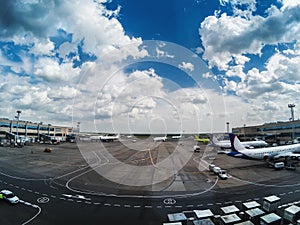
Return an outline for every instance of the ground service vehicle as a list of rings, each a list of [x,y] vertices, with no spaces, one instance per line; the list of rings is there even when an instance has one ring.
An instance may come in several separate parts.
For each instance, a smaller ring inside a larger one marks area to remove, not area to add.
[[[274,164],[274,168],[278,170],[281,169],[285,168],[285,166],[284,162],[278,162]]]
[[[225,170],[220,170],[220,172],[218,174],[219,178],[224,180],[227,179],[228,179],[227,171]]]
[[[209,167],[209,171],[213,172],[213,168],[216,166],[214,164],[210,164]]]
[[[2,195],[3,199],[7,201],[12,204],[15,204],[19,202],[19,198],[18,197],[14,195],[14,193],[9,190],[3,190],[0,192]]]
[[[218,175],[221,171],[221,168],[216,166],[213,168],[213,172]]]
[[[200,147],[197,145],[196,145],[193,147],[194,151],[195,152],[200,152]]]

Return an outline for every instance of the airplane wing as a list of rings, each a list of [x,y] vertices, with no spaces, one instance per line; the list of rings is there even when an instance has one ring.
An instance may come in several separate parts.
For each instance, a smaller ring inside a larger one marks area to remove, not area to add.
[[[291,158],[292,159],[300,159],[300,154],[291,152],[283,152],[285,153],[281,153],[274,156],[274,158],[287,157]]]

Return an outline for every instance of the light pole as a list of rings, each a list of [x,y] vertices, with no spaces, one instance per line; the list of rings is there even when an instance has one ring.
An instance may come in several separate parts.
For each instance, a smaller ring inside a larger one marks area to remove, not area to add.
[[[40,142],[40,125],[42,125],[42,122],[39,122],[37,128],[37,141]]]
[[[288,104],[288,106],[291,110],[291,120],[294,121],[294,110],[295,104]]]
[[[294,110],[295,104],[288,104],[288,106],[291,110],[291,118],[290,119],[292,123],[292,142],[294,139]]]
[[[51,124],[48,124],[48,136],[50,136],[50,128]]]
[[[27,142],[28,128],[28,121],[26,121],[25,126],[25,139]]]
[[[245,140],[245,135],[246,131],[245,133],[246,124],[244,124],[244,130],[243,128],[244,138],[244,142]]]
[[[15,117],[17,120],[16,132],[15,139],[15,143],[17,143],[18,133],[18,125],[20,117],[21,111],[22,110],[17,110],[16,113],[17,111],[17,115]]]
[[[229,133],[229,122],[226,122],[227,126],[227,133]]]
[[[77,141],[79,141],[80,129],[80,122],[77,122],[77,133],[78,131]]]

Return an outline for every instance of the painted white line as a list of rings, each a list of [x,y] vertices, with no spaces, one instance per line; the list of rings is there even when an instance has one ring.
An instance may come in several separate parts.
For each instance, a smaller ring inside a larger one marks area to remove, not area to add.
[[[128,208],[132,206],[128,205],[124,205],[124,207],[127,207]]]
[[[24,225],[25,225],[31,222],[32,221],[41,213],[42,209],[37,205],[29,203],[30,204],[25,204],[27,203],[23,201],[21,203],[21,201],[20,199],[21,204],[22,203],[24,203],[24,204],[32,206],[33,208],[37,208],[38,210],[38,211],[33,217],[26,221],[21,224]]]
[[[39,179],[40,178],[26,178],[13,176],[2,172],[0,172],[1,175],[11,178],[19,180],[32,181],[40,181],[44,180],[42,181],[48,180],[48,177],[47,179],[43,178]],[[6,182],[3,183],[7,184]]]
[[[113,197],[122,198],[143,198],[148,197],[150,196],[142,195],[121,195],[109,194],[101,192],[102,193],[96,193],[92,191],[86,192],[88,191],[81,191],[70,187],[70,183],[77,178],[93,171],[97,168],[99,168],[106,165],[109,161],[108,159],[107,162],[96,166],[89,170],[83,172],[71,178],[66,182],[65,187],[71,191],[76,193],[92,195],[99,196]],[[166,199],[164,198],[189,197],[198,196],[206,193],[212,190],[216,185],[219,179],[217,177],[214,184],[209,188],[201,192],[190,193],[186,194],[172,195],[154,195],[150,197],[152,198],[161,198]],[[106,157],[104,156],[103,156],[104,158]]]
[[[266,184],[256,183],[251,181],[240,179],[236,177],[233,176],[232,179],[236,179],[235,180],[249,184],[256,185],[254,186],[270,187],[277,187],[275,188],[282,187],[293,187],[297,185],[299,185],[299,183],[291,184],[282,185],[270,184]]]
[[[122,206],[119,204],[114,204],[113,206],[118,207]]]
[[[107,203],[103,204],[106,206],[111,206],[111,204]]]

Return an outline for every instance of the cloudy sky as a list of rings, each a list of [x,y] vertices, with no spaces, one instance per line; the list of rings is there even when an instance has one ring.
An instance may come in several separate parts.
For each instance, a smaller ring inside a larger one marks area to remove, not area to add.
[[[230,122],[231,127],[256,124],[289,119],[290,113],[287,104],[296,103],[295,117],[298,118],[300,63],[300,2],[292,0],[155,0],[150,1],[136,0],[73,0],[67,1],[19,0],[2,2],[0,13],[0,102],[0,116],[12,119],[15,115],[16,110],[22,110],[21,119],[60,125],[75,126],[80,121],[81,130],[103,132],[148,132],[152,133],[177,132],[222,132],[226,130],[226,122]]]

